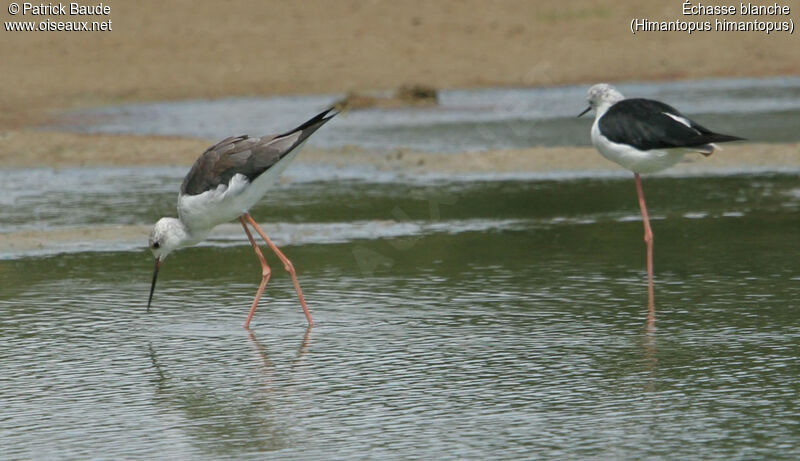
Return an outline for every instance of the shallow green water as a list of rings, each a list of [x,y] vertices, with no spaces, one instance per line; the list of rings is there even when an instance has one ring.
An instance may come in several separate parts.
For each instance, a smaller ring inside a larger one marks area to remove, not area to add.
[[[241,328],[259,278],[258,264],[240,231],[173,255],[165,262],[151,313],[144,311],[153,261],[143,249],[5,256],[0,262],[0,458],[266,459],[354,458],[733,459],[796,459],[800,454],[799,382],[800,368],[800,183],[796,175],[744,175],[727,177],[645,178],[655,237],[657,330],[645,332],[646,294],[642,232],[632,178],[505,181],[300,181],[282,185],[253,213],[268,233],[280,222],[298,225],[277,237],[297,268],[317,325],[309,331],[287,276],[270,254],[274,275],[249,332]],[[48,190],[7,198],[0,209],[4,232],[93,224],[145,224],[172,210],[177,171],[158,176],[137,170],[76,178],[67,171],[48,180]],[[91,183],[80,193],[70,188],[81,181]],[[24,184],[26,175],[45,174],[28,171],[14,174]]]

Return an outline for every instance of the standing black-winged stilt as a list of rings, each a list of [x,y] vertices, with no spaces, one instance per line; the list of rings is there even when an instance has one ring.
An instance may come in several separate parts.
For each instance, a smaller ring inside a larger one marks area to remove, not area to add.
[[[644,238],[647,248],[648,294],[649,305],[652,315],[654,306],[653,267],[653,235],[650,225],[641,182],[640,173],[652,173],[668,168],[681,161],[685,154],[695,152],[709,157],[717,147],[714,143],[744,140],[739,137],[715,133],[685,117],[676,109],[659,101],[637,98],[627,99],[611,85],[601,83],[591,87],[588,92],[589,107],[577,117],[595,109],[595,119],[591,129],[592,143],[602,156],[634,172],[638,197],[644,225]]]
[[[169,253],[177,249],[195,244],[203,240],[215,226],[238,218],[241,223],[262,266],[262,278],[244,326],[248,328],[264,289],[270,278],[271,271],[259,247],[248,228],[248,223],[256,230],[281,261],[291,278],[310,327],[313,323],[292,263],[268,237],[249,213],[249,209],[257,203],[294,158],[308,137],[337,114],[332,108],[321,113],[294,129],[279,135],[252,137],[245,135],[227,138],[210,147],[198,158],[181,185],[177,206],[179,218],[164,217],[155,223],[149,238],[149,246],[155,258],[155,267],[148,302],[148,311],[151,303],[160,266]]]

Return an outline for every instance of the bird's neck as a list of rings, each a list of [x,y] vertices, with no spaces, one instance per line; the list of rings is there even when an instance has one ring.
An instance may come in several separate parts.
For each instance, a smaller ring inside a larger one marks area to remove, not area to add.
[[[175,249],[193,245],[205,239],[209,231],[192,231],[184,222],[174,217],[170,224],[170,233],[175,242],[174,245]]]
[[[595,111],[595,120],[597,120],[604,115],[613,104],[613,102],[604,102],[598,106]]]

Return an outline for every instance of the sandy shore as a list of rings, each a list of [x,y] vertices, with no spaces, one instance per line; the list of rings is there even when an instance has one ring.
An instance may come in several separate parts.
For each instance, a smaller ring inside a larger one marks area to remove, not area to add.
[[[165,2],[112,2],[111,19],[111,32],[2,32],[0,86],[0,167],[48,165],[128,164],[135,163],[185,164],[207,145],[206,141],[138,137],[134,144],[128,136],[82,136],[29,129],[66,110],[125,102],[308,93],[340,93],[397,88],[406,83],[418,83],[441,88],[517,85],[525,86],[658,79],[800,74],[800,48],[795,34],[657,32],[630,34],[629,25],[632,18],[682,19],[680,2],[553,0],[488,2],[480,0],[326,1],[287,2],[276,0]],[[4,22],[12,18],[3,10]]]

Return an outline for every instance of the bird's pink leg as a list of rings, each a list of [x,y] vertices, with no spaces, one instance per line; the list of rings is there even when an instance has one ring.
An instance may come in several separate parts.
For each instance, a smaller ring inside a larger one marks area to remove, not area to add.
[[[293,264],[268,237],[249,213],[245,213],[244,216],[269,246],[282,262],[286,271],[290,274],[296,291],[308,322],[309,326],[313,326],[313,322],[302,292]]]
[[[239,217],[240,221],[246,233],[261,264],[262,270],[262,279],[256,294],[250,311],[243,327],[248,328],[251,320],[255,312],[266,285],[270,279],[271,271],[259,247],[247,226],[243,217]]]
[[[653,234],[650,225],[640,175],[635,172],[635,178],[639,204],[643,218],[644,228],[644,238],[647,248],[648,293],[648,304],[649,310],[648,323],[651,324],[654,319],[654,294],[653,271]]]

